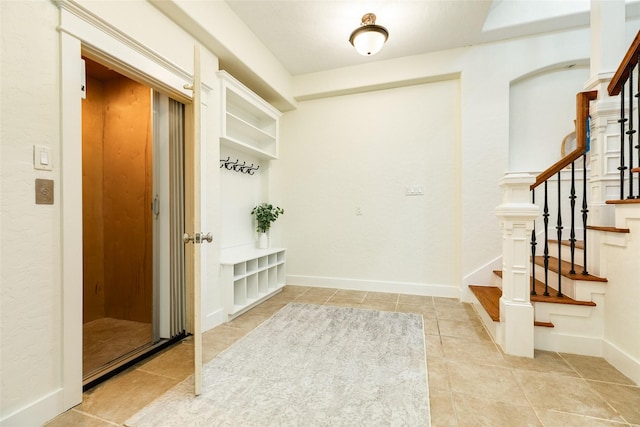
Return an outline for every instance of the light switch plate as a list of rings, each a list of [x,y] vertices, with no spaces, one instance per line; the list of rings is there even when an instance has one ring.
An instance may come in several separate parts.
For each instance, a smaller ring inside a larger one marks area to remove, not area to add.
[[[36,204],[53,205],[54,201],[54,181],[47,179],[35,179],[35,200]]]
[[[53,168],[53,162],[51,150],[49,147],[34,145],[33,148],[33,154],[34,168],[38,170],[47,170],[51,171]]]

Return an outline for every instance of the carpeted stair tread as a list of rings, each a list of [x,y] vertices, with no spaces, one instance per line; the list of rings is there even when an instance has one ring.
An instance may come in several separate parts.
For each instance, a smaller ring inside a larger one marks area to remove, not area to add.
[[[469,285],[469,287],[485,310],[492,320],[498,322],[500,321],[499,309],[502,292],[500,288],[492,286],[487,286]],[[542,322],[534,321],[534,326],[550,327],[554,327],[553,323],[549,322]]]
[[[544,283],[536,279],[535,284],[536,295],[530,295],[530,302],[540,302],[575,305],[590,306],[596,306],[596,303],[589,301],[581,301],[575,300],[565,295],[561,297],[557,297],[557,290],[551,287],[548,287],[549,296],[544,296]],[[494,270],[494,274],[501,278],[502,278],[502,270]],[[533,280],[531,277],[530,285]]]
[[[548,266],[549,270],[557,273],[560,269],[562,276],[574,280],[603,282],[607,282],[607,278],[602,278],[594,275],[588,274],[585,275],[581,273],[583,267],[577,264],[574,264],[575,275],[570,273],[571,267],[571,262],[560,260],[554,257],[549,257],[549,262]],[[535,256],[535,264],[544,267],[544,256]]]

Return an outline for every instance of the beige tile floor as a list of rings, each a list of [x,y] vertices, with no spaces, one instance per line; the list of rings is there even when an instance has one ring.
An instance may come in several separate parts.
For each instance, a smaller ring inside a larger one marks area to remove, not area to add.
[[[472,306],[451,299],[294,286],[286,286],[281,293],[234,320],[206,332],[203,336],[203,359],[206,363],[291,301],[418,313],[424,316],[432,426],[440,426],[640,426],[640,388],[601,358],[538,351],[534,359],[505,356],[487,334]],[[89,426],[94,427],[120,425],[145,405],[191,374],[193,349],[191,341],[187,340],[135,366],[85,393],[83,403],[52,420],[47,426]]]
[[[111,362],[140,348],[152,343],[152,333],[151,324],[112,318],[101,318],[83,324],[83,376],[86,376]]]

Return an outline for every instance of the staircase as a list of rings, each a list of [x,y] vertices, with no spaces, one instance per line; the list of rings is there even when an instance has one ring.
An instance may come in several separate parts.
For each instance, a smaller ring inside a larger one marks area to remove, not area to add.
[[[640,81],[640,30],[606,91],[610,97],[620,96],[620,109],[606,96],[602,101],[596,91],[582,92],[577,95],[576,126],[576,149],[536,177],[526,174],[507,174],[501,181],[504,202],[495,210],[501,224],[503,247],[502,270],[493,271],[493,283],[469,284],[470,294],[487,329],[507,354],[534,357],[533,349],[556,351],[602,357],[640,385],[640,231],[640,134],[637,126],[640,122],[640,85],[633,83]],[[620,196],[618,200],[609,200],[612,187],[618,187]],[[615,155],[620,159],[616,172],[611,171],[611,160]],[[592,101],[596,108],[594,123],[591,123],[590,106]],[[620,149],[613,151],[611,145],[617,137]],[[591,131],[596,131],[594,145],[590,140]],[[591,159],[590,169],[587,160],[588,151]],[[527,189],[532,194],[527,202]]]
[[[530,257],[532,275],[530,279],[530,301],[534,309],[534,348],[538,349],[601,356],[607,311],[615,311],[616,307],[606,303],[608,289],[611,285],[606,277],[601,277],[591,274],[582,274],[583,266],[574,262],[575,273],[571,273],[570,250],[561,251],[561,259],[557,257],[557,240],[549,240],[550,246],[555,250],[550,250],[548,264],[548,279],[546,287],[544,280],[544,256]],[[487,285],[470,285],[469,287],[476,300],[477,309],[487,328],[496,339],[500,322],[500,299],[502,295],[502,270],[493,270],[494,282]],[[615,246],[617,250],[632,252],[624,258],[637,261],[626,262],[628,268],[636,266],[640,274],[640,242],[633,244],[630,227],[602,226],[587,226],[592,241],[599,235],[600,245]],[[609,202],[632,209],[634,213],[625,215],[617,215],[623,224],[631,223],[636,225],[636,236],[640,230],[640,199]],[[624,278],[629,286],[637,288],[635,295],[640,295],[639,275]],[[575,258],[582,258],[583,241],[576,241],[575,245],[576,251]],[[558,296],[558,274],[562,281],[562,296]],[[640,325],[634,325],[632,321],[625,327],[640,330]],[[566,240],[560,242],[563,248],[569,248],[570,242]],[[618,279],[613,284],[614,292],[618,291]],[[636,298],[636,304],[640,303],[640,298]],[[634,299],[633,293],[628,297]]]
[[[562,260],[557,258],[556,254],[549,256],[548,265],[548,273],[549,279],[546,286],[544,281],[530,277],[531,289],[530,300],[534,308],[534,322],[536,338],[536,348],[548,347],[540,344],[546,333],[543,328],[555,328],[554,322],[560,322],[566,325],[578,321],[580,329],[579,333],[583,334],[585,329],[593,331],[601,329],[600,322],[603,315],[603,307],[598,307],[597,300],[602,300],[606,289],[607,279],[590,274],[582,275],[582,265],[574,264],[574,268],[578,273],[571,273],[571,264],[569,260],[570,253],[566,250]],[[499,301],[502,296],[501,282],[502,278],[502,270],[492,271],[495,276],[494,286],[469,285],[470,289],[483,309],[494,322],[500,322]],[[536,276],[541,278],[544,274],[544,256],[537,256],[532,261],[532,268],[536,270]],[[558,296],[557,275],[562,275],[562,295]],[[490,330],[495,330],[497,325],[487,325]],[[562,241],[561,244],[568,247],[569,241]],[[582,242],[576,242],[576,248],[582,247]],[[557,240],[550,240],[550,243],[557,243]]]

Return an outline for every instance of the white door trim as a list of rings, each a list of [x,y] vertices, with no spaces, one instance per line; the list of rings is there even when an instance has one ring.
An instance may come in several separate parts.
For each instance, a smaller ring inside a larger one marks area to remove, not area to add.
[[[56,414],[50,414],[50,418],[82,402],[82,178],[82,145],[81,125],[82,121],[80,92],[81,72],[81,52],[91,52],[91,56],[103,62],[107,62],[120,72],[165,93],[184,103],[191,103],[191,92],[183,87],[191,83],[193,78],[189,72],[172,64],[72,1],[63,0],[56,2],[61,10],[61,24],[59,28],[61,35],[61,190],[62,198],[61,207],[63,315],[63,335],[62,358],[63,362],[62,383],[63,398]]]

